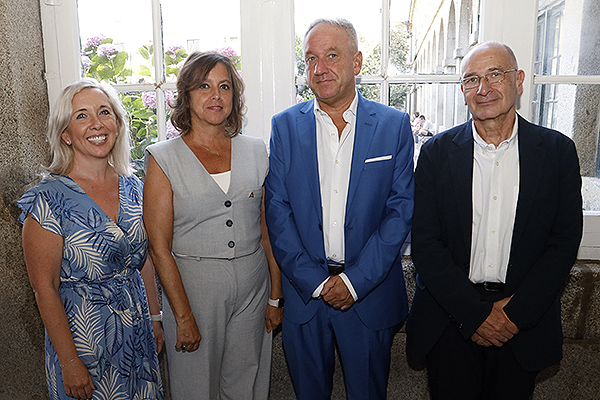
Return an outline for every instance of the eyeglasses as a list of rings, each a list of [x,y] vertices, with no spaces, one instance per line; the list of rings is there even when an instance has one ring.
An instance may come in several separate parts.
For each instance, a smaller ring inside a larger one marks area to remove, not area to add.
[[[464,89],[465,90],[469,90],[479,88],[482,78],[485,78],[489,84],[496,84],[501,82],[505,79],[505,75],[508,73],[517,71],[517,69],[505,70],[507,71],[497,70],[493,71],[487,74],[482,77],[478,76],[471,76],[461,79],[461,83]]]

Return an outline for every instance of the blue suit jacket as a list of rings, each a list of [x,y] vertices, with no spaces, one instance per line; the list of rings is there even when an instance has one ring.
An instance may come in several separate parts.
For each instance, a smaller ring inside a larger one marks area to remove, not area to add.
[[[581,182],[578,159],[573,141],[558,132],[532,124],[518,116],[518,140],[520,175],[520,185],[504,293],[499,298],[515,295],[503,310],[521,331],[507,343],[521,366],[527,370],[540,370],[558,362],[562,355],[562,337],[560,311],[560,294],[568,274],[575,260],[582,232]],[[431,139],[422,147],[415,175],[415,209],[412,234],[412,257],[418,273],[417,288],[407,326],[407,353],[410,359],[421,361],[426,356],[450,323],[454,324],[465,340],[469,339],[490,313],[493,302],[500,299],[493,296],[485,299],[474,289],[469,280],[472,219],[473,138],[471,120]]]
[[[353,305],[364,324],[372,329],[389,328],[401,322],[407,314],[407,302],[401,260],[401,247],[410,229],[413,210],[413,139],[408,115],[392,108],[367,100],[359,94],[356,129],[346,209],[345,231],[346,273],[360,299]],[[284,318],[299,324],[309,321],[322,301],[311,299],[312,293],[328,276],[322,229],[322,211],[317,159],[316,126],[314,111],[314,99],[292,107],[273,117],[270,150],[270,170],[265,183],[266,191],[265,198],[266,214],[273,251],[282,271],[283,292],[285,299]],[[389,159],[366,163],[365,160],[390,155]]]

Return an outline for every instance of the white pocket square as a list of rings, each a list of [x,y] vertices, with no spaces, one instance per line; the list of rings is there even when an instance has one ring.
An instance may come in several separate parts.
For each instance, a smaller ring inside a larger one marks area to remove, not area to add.
[[[392,158],[392,155],[388,155],[384,156],[381,156],[368,159],[365,160],[365,163],[369,163],[381,161],[388,160]]]

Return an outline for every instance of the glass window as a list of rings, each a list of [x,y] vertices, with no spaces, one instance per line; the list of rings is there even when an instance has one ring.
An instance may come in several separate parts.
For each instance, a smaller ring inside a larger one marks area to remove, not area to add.
[[[600,2],[584,0],[539,0],[538,15],[536,34],[535,73],[533,99],[533,122],[557,130],[573,139],[577,147],[583,180],[584,210],[600,211],[600,123],[598,119],[600,112],[600,55],[597,51],[596,44],[600,38],[598,32],[586,28],[597,24],[596,17],[600,11]]]
[[[151,45],[152,39],[152,14],[150,5],[147,0],[133,0],[129,1],[115,0],[105,0],[101,8],[95,3],[87,1],[78,1],[78,12],[80,39],[82,56],[82,65],[84,76],[91,76],[115,84],[127,84],[152,82],[151,76],[145,73],[149,66],[147,61],[140,53],[139,48],[144,45]]]
[[[88,1],[78,1],[78,15],[81,49],[82,74],[113,84],[119,92],[129,115],[133,141],[132,156],[139,176],[143,175],[143,160],[145,147],[154,142],[175,136],[176,132],[169,120],[170,110],[169,106],[174,97],[175,81],[183,62],[191,52],[215,50],[232,57],[240,69],[240,0],[226,0],[213,4],[185,1],[134,0],[128,1],[106,0],[101,8]],[[198,23],[199,17],[220,13],[224,9],[228,10],[228,23],[216,18],[201,18],[203,23]]]

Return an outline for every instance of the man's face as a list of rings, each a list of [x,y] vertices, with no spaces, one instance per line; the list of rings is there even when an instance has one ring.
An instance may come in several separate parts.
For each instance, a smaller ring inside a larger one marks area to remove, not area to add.
[[[359,73],[362,66],[362,53],[353,50],[348,35],[344,29],[323,23],[313,28],[307,35],[305,39],[304,51],[308,84],[319,101],[328,106],[335,107],[353,101],[355,90],[355,76]]]
[[[516,69],[515,63],[504,48],[497,45],[492,44],[479,46],[466,56],[462,65],[462,79],[472,76],[480,76],[480,82],[479,87],[468,90],[461,86],[467,106],[475,121],[486,121],[501,118],[515,111],[516,96],[522,94],[523,90],[524,72],[520,70],[506,73],[502,81],[494,84],[489,83],[484,76],[494,71],[505,71]]]

